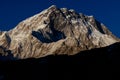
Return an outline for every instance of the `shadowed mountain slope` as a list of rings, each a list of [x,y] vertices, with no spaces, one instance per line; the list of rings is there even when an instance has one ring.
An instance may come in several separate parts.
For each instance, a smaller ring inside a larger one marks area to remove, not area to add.
[[[78,54],[70,56],[66,55],[53,55],[42,58],[37,59],[31,58],[33,59],[26,59],[11,61],[6,61],[0,62],[1,67],[0,70],[0,76],[4,79],[11,80],[9,79],[15,80],[28,79],[33,80],[38,79],[51,80],[49,79],[66,80],[64,79],[75,80],[81,79],[85,80],[94,79],[100,80],[103,79],[107,79],[112,80],[116,78],[117,79],[119,79],[120,65],[119,67],[120,61],[120,43],[116,43],[107,47],[101,48],[92,49],[92,50],[83,51]]]

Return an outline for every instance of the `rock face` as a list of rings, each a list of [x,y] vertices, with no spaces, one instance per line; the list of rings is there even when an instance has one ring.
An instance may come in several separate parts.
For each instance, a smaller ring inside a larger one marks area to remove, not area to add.
[[[13,29],[7,32],[0,32],[0,45],[8,50],[10,50],[13,57],[18,59],[33,58],[38,58],[43,57],[49,55],[61,55],[65,54],[69,55],[73,55],[81,51],[96,48],[104,47],[114,43],[118,41],[118,40],[103,24],[99,22],[92,16],[88,16],[81,13],[80,14],[76,12],[73,10],[69,10],[65,8],[58,8],[54,5],[52,6],[38,14],[34,15],[34,16],[27,19],[21,22]]]

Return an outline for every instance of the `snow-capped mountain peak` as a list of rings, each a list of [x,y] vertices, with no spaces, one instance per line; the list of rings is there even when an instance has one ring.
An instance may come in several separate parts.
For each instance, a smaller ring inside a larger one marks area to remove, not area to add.
[[[58,8],[54,5],[33,16],[24,20],[18,24],[15,28],[7,32],[4,32],[0,33],[0,45],[8,50],[10,50],[12,55],[16,58],[20,59],[24,58],[28,58],[32,57],[36,58],[46,56],[46,55],[61,54],[73,55],[81,51],[90,49],[104,47],[114,43],[118,41],[118,40],[103,24],[99,22],[92,16],[88,16],[81,13],[77,13],[75,10],[71,9],[70,10],[66,8]]]

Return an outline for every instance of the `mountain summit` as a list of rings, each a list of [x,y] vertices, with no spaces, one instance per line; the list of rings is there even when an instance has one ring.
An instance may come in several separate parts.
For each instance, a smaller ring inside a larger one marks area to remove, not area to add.
[[[73,55],[81,51],[87,50],[95,48],[99,48],[103,47],[108,46],[118,41],[118,40],[105,26],[105,25],[96,20],[93,16],[88,16],[81,13],[80,14],[75,11],[71,9],[69,10],[66,8],[58,8],[54,5],[46,9],[40,13],[33,16],[21,22],[13,29],[7,32],[0,32],[0,53],[2,56],[6,56],[13,57],[16,59],[34,58],[38,58],[43,57],[49,55],[61,55],[65,54],[69,55]]]

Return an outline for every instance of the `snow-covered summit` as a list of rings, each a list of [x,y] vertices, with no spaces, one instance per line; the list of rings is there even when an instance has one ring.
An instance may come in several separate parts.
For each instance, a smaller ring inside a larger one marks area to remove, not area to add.
[[[75,11],[71,9],[69,10],[66,8],[58,8],[54,5],[42,11],[42,12],[35,15],[31,17],[26,19],[21,22],[13,29],[7,32],[1,32],[0,35],[0,45],[8,50],[10,50],[12,55],[16,58],[20,59],[25,58],[30,58],[32,57],[37,58],[49,55],[57,54],[63,55],[61,54],[73,55],[81,51],[90,49],[104,47],[114,43],[118,41],[118,40],[104,25],[99,22],[92,16],[88,16],[81,13],[80,14]]]

